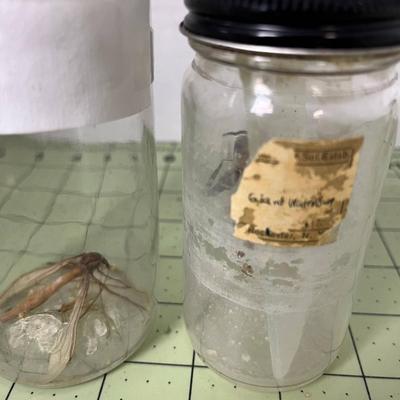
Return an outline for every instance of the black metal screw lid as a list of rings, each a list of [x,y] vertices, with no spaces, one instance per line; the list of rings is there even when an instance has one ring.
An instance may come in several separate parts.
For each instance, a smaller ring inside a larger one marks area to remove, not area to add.
[[[190,34],[229,42],[276,47],[334,49],[361,49],[400,46],[400,0],[184,0],[189,12],[182,24],[183,29]]]

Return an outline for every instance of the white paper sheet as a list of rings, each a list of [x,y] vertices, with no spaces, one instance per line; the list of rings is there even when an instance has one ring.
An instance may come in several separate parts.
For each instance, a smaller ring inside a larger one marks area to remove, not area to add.
[[[0,0],[0,134],[57,130],[89,125],[122,118],[132,115],[148,107],[150,103],[151,65],[151,44],[149,18],[149,1],[142,0]]]

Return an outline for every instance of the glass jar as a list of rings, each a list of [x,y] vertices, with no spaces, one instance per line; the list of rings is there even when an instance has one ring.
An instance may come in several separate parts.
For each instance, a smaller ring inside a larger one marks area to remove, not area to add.
[[[84,54],[90,54],[83,67],[92,70],[89,82],[82,70],[73,68],[82,61],[76,58],[69,66],[62,85],[52,80],[52,76],[36,76],[32,82],[43,88],[39,98],[27,88],[23,94],[32,101],[19,100],[21,118],[4,118],[0,133],[0,237],[2,258],[0,276],[0,375],[28,385],[56,387],[80,383],[107,372],[130,356],[144,340],[155,310],[154,289],[157,253],[157,181],[151,105],[150,38],[148,3],[143,1],[110,2],[105,9],[94,1],[83,2],[52,2],[45,6],[39,2],[38,16],[47,6],[49,14],[59,14],[59,7],[65,7],[61,15],[82,23],[76,33],[65,46],[66,58],[84,43]],[[110,49],[107,44],[92,40],[93,31],[101,40],[101,34],[115,35],[100,25],[102,30],[99,36],[91,21],[114,15],[119,17],[121,30],[114,41],[110,41],[111,52],[123,49],[126,34],[128,49],[124,54],[142,55],[141,64],[131,64],[131,56],[109,63],[105,55]],[[46,52],[53,53],[54,68],[63,68],[61,54],[43,35],[40,41]],[[131,33],[126,27],[133,23],[132,10],[143,21],[134,26],[142,33],[135,39],[144,41],[132,44]],[[0,87],[19,101],[13,89],[20,84],[11,78]],[[35,11],[28,17],[23,9],[17,10],[27,23],[37,26]],[[62,21],[58,21],[45,32],[64,34]],[[78,112],[64,117],[71,91],[71,108],[78,107]],[[30,108],[36,108],[40,118],[29,121]],[[22,44],[32,45],[21,31],[18,37]],[[43,71],[53,66],[44,62],[39,66]],[[72,91],[74,82],[78,82],[81,92]],[[122,84],[131,90],[119,92]],[[53,99],[54,104],[48,103],[45,96]],[[26,63],[34,62],[28,54]],[[131,76],[138,81],[132,85]]]
[[[242,3],[241,16],[251,21],[245,2],[237,2],[208,15],[206,7],[199,11],[194,1],[186,1],[191,12],[181,27],[197,54],[184,79],[182,107],[183,119],[184,222],[185,226],[184,260],[186,272],[184,316],[194,348],[207,365],[231,380],[257,388],[290,390],[318,378],[335,359],[348,327],[354,290],[374,223],[374,215],[396,136],[398,105],[398,79],[396,68],[399,53],[395,48],[310,50],[269,46],[268,37],[261,43],[245,43],[253,38],[235,35],[237,20],[229,26],[225,21]],[[227,28],[226,32],[215,28],[219,23]]]

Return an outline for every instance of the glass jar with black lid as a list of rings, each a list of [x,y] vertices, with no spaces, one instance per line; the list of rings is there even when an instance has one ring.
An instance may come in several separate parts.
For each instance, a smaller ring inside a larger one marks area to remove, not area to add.
[[[397,132],[398,96],[397,64],[400,56],[400,4],[396,1],[262,1],[186,0],[189,13],[180,27],[197,54],[185,77],[183,92],[183,151],[186,289],[185,318],[194,347],[206,364],[231,380],[258,388],[289,390],[318,378],[334,361],[348,329],[354,290],[374,224],[374,215]]]

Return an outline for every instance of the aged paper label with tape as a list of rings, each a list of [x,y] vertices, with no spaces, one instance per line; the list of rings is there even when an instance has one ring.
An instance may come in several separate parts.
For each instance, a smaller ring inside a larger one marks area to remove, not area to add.
[[[259,244],[267,244],[280,247],[293,247],[316,246],[330,243],[336,240],[338,228],[346,214],[357,172],[360,151],[363,141],[363,136],[344,140],[321,140],[315,141],[272,139],[261,147],[252,161],[245,169],[237,191],[231,198],[231,218],[235,221],[234,236],[240,239]]]

